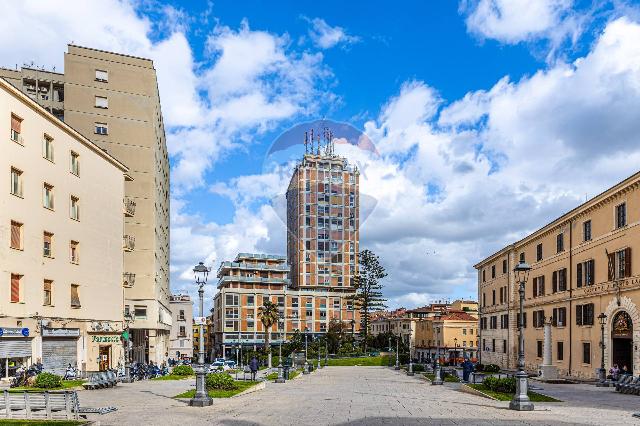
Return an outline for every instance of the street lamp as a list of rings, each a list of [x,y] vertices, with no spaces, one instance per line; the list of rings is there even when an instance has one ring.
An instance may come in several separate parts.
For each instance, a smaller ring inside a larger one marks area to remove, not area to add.
[[[436,361],[434,375],[434,380],[430,383],[433,385],[443,385],[443,382],[441,378],[440,356],[440,352],[439,337],[440,331],[439,326],[435,328],[436,334]],[[440,321],[440,313],[435,313],[434,321]],[[433,321],[431,325],[434,326]]]
[[[283,338],[282,333],[280,333],[279,352],[279,363],[277,369],[278,367],[278,376],[276,380],[275,379],[275,383],[285,383],[284,374],[283,376],[282,354],[282,342]],[[285,322],[281,315],[279,319],[280,325],[281,325]],[[284,326],[280,327],[284,329]]]
[[[529,400],[528,393],[528,377],[525,371],[523,321],[523,308],[525,291],[525,287],[531,267],[525,262],[521,261],[514,269],[514,274],[519,283],[519,299],[520,303],[518,327],[519,333],[518,368],[516,375],[516,392],[509,405],[509,409],[521,411],[532,411],[534,407],[533,403]]]
[[[303,374],[309,374],[308,354],[308,331],[309,331],[308,327],[305,327],[304,331],[305,339],[305,362],[304,367]]]
[[[601,387],[607,387],[609,386],[606,380],[606,372],[604,360],[606,346],[605,345],[604,332],[607,315],[604,313],[600,313],[598,317],[601,327],[601,340],[600,344],[601,350],[601,366],[598,372],[599,376],[599,383],[596,384],[596,386]]]
[[[351,325],[352,343],[352,351],[356,350],[355,349],[355,319],[352,319],[350,323]]]
[[[207,281],[208,273],[211,271],[201,261],[193,270],[196,284],[199,286],[199,297],[200,307],[199,330],[198,365],[196,371],[196,391],[195,395],[190,401],[190,406],[196,406],[200,407],[209,406],[213,403],[212,399],[208,394],[206,390],[206,384],[204,360],[204,337],[203,333],[204,303],[204,290],[203,288]]]
[[[126,383],[130,383],[133,381],[131,377],[131,362],[130,355],[131,343],[130,326],[134,321],[133,315],[129,312],[124,313],[124,320],[126,328],[123,334],[124,339],[125,351],[125,376],[124,380]]]
[[[412,355],[412,330],[411,321],[409,324],[408,346],[409,358],[409,362],[407,374],[409,376],[413,376],[414,374],[413,370]]]
[[[458,339],[454,337],[454,366],[458,366],[458,345],[457,341]]]
[[[399,336],[396,336],[396,357],[395,366],[395,370],[400,370],[399,359]]]

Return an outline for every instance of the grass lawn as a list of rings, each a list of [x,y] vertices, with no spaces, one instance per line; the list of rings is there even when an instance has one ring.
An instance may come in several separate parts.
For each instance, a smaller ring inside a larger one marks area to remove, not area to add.
[[[378,356],[374,357],[365,357],[343,358],[336,358],[328,360],[328,366],[358,366],[356,365],[365,366],[388,366],[389,360],[389,356]]]
[[[443,381],[446,382],[452,383],[456,383],[460,382],[460,379],[456,377],[450,375],[446,375]],[[435,374],[425,373],[424,376],[430,380],[433,381],[435,378]]]
[[[33,387],[22,387],[10,388],[8,392],[21,392],[25,390],[30,391],[34,391],[57,390],[63,390],[82,386],[85,381],[85,380],[81,379],[77,380],[62,380],[62,386],[57,388],[45,389]]]
[[[151,379],[152,380],[181,380],[196,377],[193,375],[183,376],[179,375],[175,375],[169,374],[170,375],[156,377]]]
[[[5,425],[18,426],[22,425],[35,426],[55,425],[56,426],[75,426],[84,425],[88,423],[85,421],[80,421],[58,420],[30,420],[8,419],[0,419],[0,425]]]
[[[487,388],[482,384],[467,384],[472,388],[480,391],[498,400],[503,401],[509,401],[513,398],[513,394],[508,393],[496,392],[491,390]],[[533,391],[528,392],[529,399],[533,402],[563,402],[556,399]]]
[[[257,381],[235,381],[237,388],[233,390],[210,390],[208,393],[211,398],[228,398],[238,394],[259,383],[261,383]],[[181,394],[175,396],[174,398],[193,398],[195,395],[195,389],[193,389],[188,391]]]

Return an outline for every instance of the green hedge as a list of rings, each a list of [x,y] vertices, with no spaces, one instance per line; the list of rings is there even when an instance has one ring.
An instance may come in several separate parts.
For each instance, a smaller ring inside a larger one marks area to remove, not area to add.
[[[497,392],[515,394],[516,388],[516,378],[514,377],[507,378],[485,377],[483,381],[483,385],[492,391]]]
[[[237,385],[234,380],[229,374],[223,373],[214,373],[206,375],[206,386],[207,390],[232,390],[237,389]]]
[[[47,389],[57,388],[62,387],[62,378],[54,374],[46,372],[44,372],[37,375],[34,383],[34,387],[38,388]]]
[[[187,365],[179,365],[174,368],[171,373],[172,375],[181,376],[189,376],[194,374],[194,371],[192,367]]]

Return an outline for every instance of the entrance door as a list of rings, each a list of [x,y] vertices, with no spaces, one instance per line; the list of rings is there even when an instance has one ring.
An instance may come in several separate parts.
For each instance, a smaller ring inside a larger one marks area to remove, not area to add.
[[[99,359],[100,357],[99,366],[99,370],[101,371],[105,371],[110,368],[111,363],[110,365],[111,346],[100,346],[99,349]]]
[[[625,365],[629,373],[633,373],[633,342],[632,338],[633,334],[633,324],[631,318],[625,311],[621,311],[614,316],[612,324],[612,360],[613,364],[617,364],[621,371]]]

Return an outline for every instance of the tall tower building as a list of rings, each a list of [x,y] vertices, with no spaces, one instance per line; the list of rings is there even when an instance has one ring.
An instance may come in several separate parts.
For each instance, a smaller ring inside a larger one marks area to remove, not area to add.
[[[339,291],[353,291],[352,279],[358,272],[359,230],[359,173],[356,167],[349,165],[346,159],[335,154],[331,132],[325,129],[323,138],[314,137],[313,132],[305,135],[305,153],[300,163],[296,166],[287,191],[287,257],[291,270],[291,286],[295,289],[307,289]]]
[[[133,360],[144,362],[162,362],[169,347],[169,334],[171,327],[169,276],[169,165],[155,69],[152,60],[88,48],[69,45],[64,61],[64,73],[47,72],[36,68],[23,68],[19,70],[0,69],[0,75],[56,116],[129,167],[129,179],[125,185],[124,209],[126,217],[123,231],[124,271],[122,282],[124,289],[124,310],[133,316],[132,330]]]

